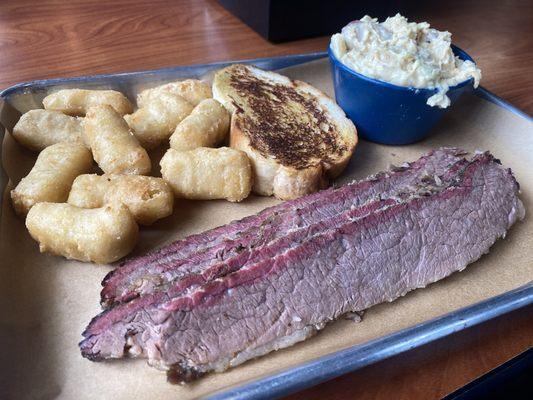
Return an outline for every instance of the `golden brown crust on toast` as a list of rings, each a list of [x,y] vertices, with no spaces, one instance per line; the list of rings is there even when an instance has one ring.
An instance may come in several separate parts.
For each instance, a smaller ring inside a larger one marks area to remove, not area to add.
[[[357,142],[357,137],[355,128],[342,111],[331,99],[318,90],[303,82],[291,80],[279,74],[263,71],[255,67],[242,65],[233,65],[220,71],[216,75],[213,87],[214,97],[223,103],[232,113],[230,137],[230,145],[246,152],[252,161],[256,178],[254,188],[255,193],[266,195],[274,195],[283,199],[294,198],[320,189],[327,178],[337,176],[347,164]]]

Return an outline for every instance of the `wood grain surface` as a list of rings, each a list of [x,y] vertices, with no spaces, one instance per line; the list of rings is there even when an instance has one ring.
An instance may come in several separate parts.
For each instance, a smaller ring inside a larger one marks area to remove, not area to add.
[[[1,0],[0,5],[0,87],[6,87],[19,82],[37,79],[141,70],[196,63],[301,53],[325,50],[329,37],[315,38],[275,45],[268,42],[220,6],[216,1],[194,0],[147,1],[137,0],[98,1],[94,0]],[[410,13],[418,19],[425,19],[437,28],[453,32],[455,43],[467,51],[479,64],[483,72],[482,85],[527,112],[533,115],[533,98],[530,94],[533,84],[533,1],[514,1],[472,0],[439,2],[420,1]]]
[[[216,1],[192,0],[157,1],[123,0],[107,1],[85,0],[56,1],[30,0],[1,0],[0,5],[0,89],[24,81],[47,78],[142,70],[189,64],[310,52],[325,50],[329,37],[315,38],[275,45],[268,42],[221,7]],[[452,391],[533,345],[533,307],[529,307],[431,344],[293,395],[290,399],[434,399]],[[436,27],[453,33],[455,43],[465,50],[477,61],[483,72],[482,85],[528,113],[533,115],[533,1],[471,1],[423,2],[412,12],[417,18],[426,20]]]

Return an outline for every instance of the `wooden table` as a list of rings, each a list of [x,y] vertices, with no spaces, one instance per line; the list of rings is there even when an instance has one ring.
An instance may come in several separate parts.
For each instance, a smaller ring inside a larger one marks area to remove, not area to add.
[[[269,43],[225,10],[215,1],[151,1],[130,0],[100,1],[91,0],[49,1],[3,0],[0,4],[0,88],[26,80],[151,69],[179,65],[320,51],[326,48],[329,38],[323,37],[276,45]],[[437,398],[452,391],[533,345],[533,307],[529,307],[364,369],[293,395],[292,399],[395,399]],[[482,85],[528,113],[533,115],[533,2],[527,1],[488,2],[480,0],[447,2],[437,9],[422,5],[417,10],[417,19],[425,19],[437,28],[452,31],[456,44],[465,49],[477,61],[483,72]]]

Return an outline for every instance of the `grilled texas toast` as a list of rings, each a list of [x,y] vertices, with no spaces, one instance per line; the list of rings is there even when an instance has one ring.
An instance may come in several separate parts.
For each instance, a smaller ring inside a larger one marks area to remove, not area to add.
[[[213,96],[225,106],[232,114],[230,137],[230,146],[245,151],[251,159],[254,170],[254,192],[261,195],[274,195],[281,199],[290,199],[316,191],[324,185],[328,178],[333,178],[340,174],[347,164],[357,143],[357,135],[355,127],[336,103],[317,89],[301,81],[293,81],[286,77],[273,72],[264,71],[252,66],[236,64],[225,68],[216,73],[213,84]]]

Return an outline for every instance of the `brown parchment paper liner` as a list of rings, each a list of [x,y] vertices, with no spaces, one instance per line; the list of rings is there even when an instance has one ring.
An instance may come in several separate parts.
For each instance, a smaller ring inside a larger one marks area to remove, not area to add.
[[[38,248],[25,229],[23,220],[15,216],[5,194],[0,229],[0,295],[1,299],[0,316],[1,361],[0,398],[19,399],[187,399],[201,396],[279,371],[326,354],[368,341],[494,296],[528,283],[533,279],[533,219],[529,216],[533,209],[533,126],[530,122],[473,95],[465,95],[435,130],[431,138],[413,145],[394,147],[361,142],[341,181],[357,179],[407,160],[414,160],[429,149],[441,146],[459,146],[468,150],[489,149],[508,167],[512,168],[522,187],[522,199],[526,208],[526,219],[513,227],[506,238],[496,243],[488,254],[462,272],[422,290],[417,290],[392,303],[380,305],[367,311],[361,324],[343,319],[328,326],[314,338],[288,349],[276,352],[221,374],[212,374],[186,387],[174,386],[166,383],[164,374],[147,366],[143,360],[124,360],[96,363],[83,359],[77,346],[81,333],[91,318],[101,311],[99,304],[100,281],[109,270],[110,266],[85,264],[39,253]],[[141,240],[135,252],[139,254],[178,238],[246,216],[276,202],[270,198],[251,197],[239,205],[221,201],[201,202],[178,201],[173,216],[142,230]],[[2,154],[5,171],[15,183],[31,168],[35,156],[17,145],[7,134]],[[328,60],[321,60],[284,70],[291,77],[307,81],[333,95]]]

